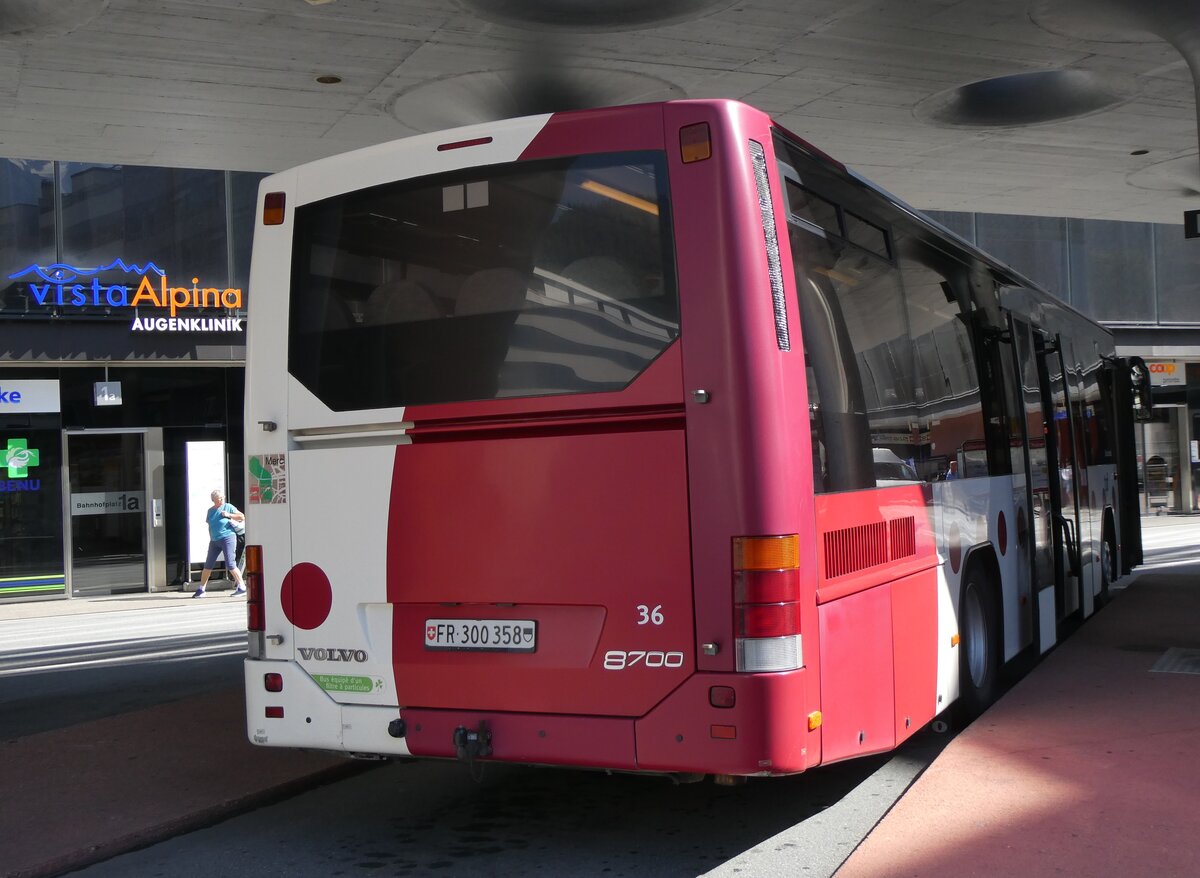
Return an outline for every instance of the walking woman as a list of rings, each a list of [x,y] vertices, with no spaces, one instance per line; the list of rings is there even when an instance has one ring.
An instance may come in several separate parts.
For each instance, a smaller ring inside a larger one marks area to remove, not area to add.
[[[231,596],[244,595],[246,590],[235,559],[236,533],[231,522],[245,520],[244,514],[231,504],[225,503],[222,489],[218,489],[211,492],[213,506],[207,511],[206,519],[210,535],[210,542],[206,559],[202,572],[200,586],[193,595],[193,599],[205,596],[207,583],[217,559],[223,554],[228,575],[232,577],[236,586]]]

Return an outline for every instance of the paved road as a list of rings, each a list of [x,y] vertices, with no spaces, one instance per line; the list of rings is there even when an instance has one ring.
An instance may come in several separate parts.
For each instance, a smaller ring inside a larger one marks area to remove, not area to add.
[[[150,878],[174,874],[208,878],[235,874],[313,878],[348,875],[475,877],[500,875],[677,878],[685,876],[830,876],[947,740],[927,732],[891,756],[850,761],[795,777],[758,780],[737,788],[719,787],[710,782],[680,786],[659,778],[489,764],[478,783],[457,763],[413,762],[394,764],[76,873],[84,878]]]
[[[175,601],[169,605],[88,613],[64,613],[65,607],[44,604],[44,615],[19,618],[0,618],[0,676],[52,669],[91,667],[120,663],[132,658],[163,659],[245,650],[245,603],[237,598],[211,598],[196,602]]]
[[[67,605],[24,606],[23,613],[43,612],[21,618],[0,619],[0,740],[21,737],[241,684],[246,641],[244,600],[189,602],[177,601],[165,606],[71,614]]]
[[[1135,573],[1140,571],[1171,564],[1194,562],[1200,549],[1200,515],[1187,516],[1177,515],[1143,516],[1142,538],[1145,563],[1142,567],[1135,569]]]

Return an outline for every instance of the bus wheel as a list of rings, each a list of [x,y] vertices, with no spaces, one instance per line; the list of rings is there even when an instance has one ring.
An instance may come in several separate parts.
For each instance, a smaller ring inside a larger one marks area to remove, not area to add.
[[[1096,597],[1095,602],[1097,609],[1108,604],[1111,599],[1110,585],[1115,577],[1115,565],[1116,553],[1112,538],[1106,525],[1101,547],[1100,568],[1101,581],[1099,593]]]
[[[956,717],[961,725],[965,725],[982,713],[996,697],[1000,652],[994,593],[980,565],[975,564],[965,573],[959,603],[959,628],[960,632],[959,657],[960,694],[957,702]]]

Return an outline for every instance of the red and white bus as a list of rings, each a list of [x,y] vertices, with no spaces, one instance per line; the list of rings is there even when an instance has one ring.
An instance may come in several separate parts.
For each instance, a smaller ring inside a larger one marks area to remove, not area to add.
[[[782,774],[894,747],[954,704],[973,715],[991,700],[1005,665],[1049,650],[1074,618],[1088,617],[1139,556],[1128,371],[1106,331],[748,107],[732,101],[685,101],[520,118],[420,136],[318,161],[265,179],[260,192],[251,281],[246,414],[250,488],[248,736],[259,745],[329,749],[355,755],[479,759],[733,779]]]

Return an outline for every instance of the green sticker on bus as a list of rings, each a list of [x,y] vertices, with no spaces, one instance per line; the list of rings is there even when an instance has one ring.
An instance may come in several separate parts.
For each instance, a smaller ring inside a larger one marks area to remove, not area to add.
[[[360,676],[316,674],[312,676],[320,687],[327,691],[340,692],[353,692],[364,693],[371,692],[376,686],[371,678]]]

